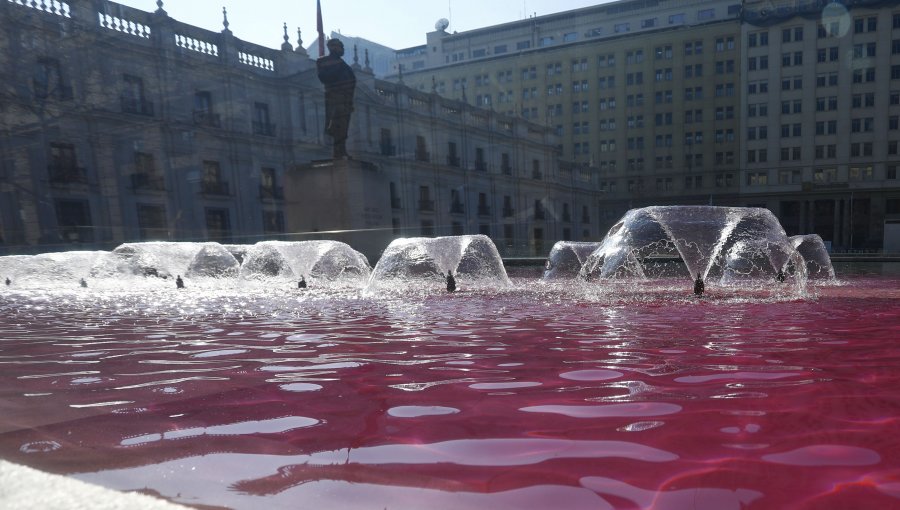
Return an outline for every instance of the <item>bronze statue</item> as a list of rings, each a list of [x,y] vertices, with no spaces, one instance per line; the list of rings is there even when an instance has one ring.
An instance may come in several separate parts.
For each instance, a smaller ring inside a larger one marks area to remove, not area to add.
[[[353,100],[356,84],[356,78],[351,68],[342,58],[344,51],[343,43],[337,39],[330,39],[327,43],[329,55],[321,57],[316,61],[318,78],[323,83],[325,90],[325,133],[333,138],[333,159],[347,158],[346,145],[351,114],[354,110]]]

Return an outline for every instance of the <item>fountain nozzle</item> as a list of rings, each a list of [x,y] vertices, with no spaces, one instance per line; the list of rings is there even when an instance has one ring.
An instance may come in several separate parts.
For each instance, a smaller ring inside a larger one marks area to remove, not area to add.
[[[700,273],[699,272],[696,279],[694,282],[693,293],[698,297],[702,295],[705,290],[705,285]]]

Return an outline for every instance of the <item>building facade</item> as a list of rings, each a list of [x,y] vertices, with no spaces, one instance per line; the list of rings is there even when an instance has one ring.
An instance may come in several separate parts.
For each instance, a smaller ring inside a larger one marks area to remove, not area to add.
[[[426,35],[426,45],[398,51],[398,71],[392,79],[497,111],[516,114],[551,128],[560,140],[557,149],[562,159],[586,166],[599,181],[604,229],[628,208],[653,204],[702,204],[768,207],[778,216],[789,234],[817,233],[837,250],[875,250],[900,245],[900,182],[897,177],[898,111],[900,78],[900,2],[887,0],[821,1],[793,0],[625,0],[461,33],[449,33],[440,27]]]
[[[598,226],[600,182],[557,160],[553,130],[532,122],[376,79],[363,54],[352,60],[359,81],[348,147],[355,161],[329,165],[357,177],[368,171],[375,176],[363,190],[367,200],[357,200],[360,183],[313,179],[331,152],[324,131],[323,91],[315,72],[315,62],[299,44],[294,50],[285,30],[283,47],[277,51],[241,41],[231,34],[226,17],[222,32],[208,31],[172,20],[161,7],[153,14],[103,0],[78,2],[5,2],[0,5],[0,60],[6,72],[0,79],[0,246],[7,253],[79,249],[108,249],[123,242],[146,240],[253,242],[264,239],[304,239],[327,230],[375,230],[387,233],[382,247],[394,236],[488,233],[506,253],[542,254],[559,238],[595,238],[603,234]],[[367,255],[377,257],[381,252],[373,245]]]

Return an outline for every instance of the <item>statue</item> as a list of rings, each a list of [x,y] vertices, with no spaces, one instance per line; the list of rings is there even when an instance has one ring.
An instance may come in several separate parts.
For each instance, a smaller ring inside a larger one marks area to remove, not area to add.
[[[329,55],[321,57],[316,61],[318,78],[323,83],[325,90],[325,133],[333,138],[333,159],[349,158],[346,149],[346,142],[350,118],[353,109],[353,99],[356,83],[356,78],[350,66],[343,61],[344,49],[343,43],[338,39],[330,39],[327,43]]]

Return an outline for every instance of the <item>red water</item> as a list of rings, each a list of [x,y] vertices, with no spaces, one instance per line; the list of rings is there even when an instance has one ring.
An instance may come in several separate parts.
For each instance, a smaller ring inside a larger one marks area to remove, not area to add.
[[[573,509],[877,509],[900,507],[900,277],[848,277],[843,286],[819,288],[814,299],[771,303],[716,299],[714,289],[706,300],[626,302],[582,297],[576,292],[533,290],[525,279],[513,291],[376,297],[318,291],[264,296],[159,292],[145,298],[130,294],[6,292],[0,303],[0,458],[122,490],[136,490],[204,508]]]

